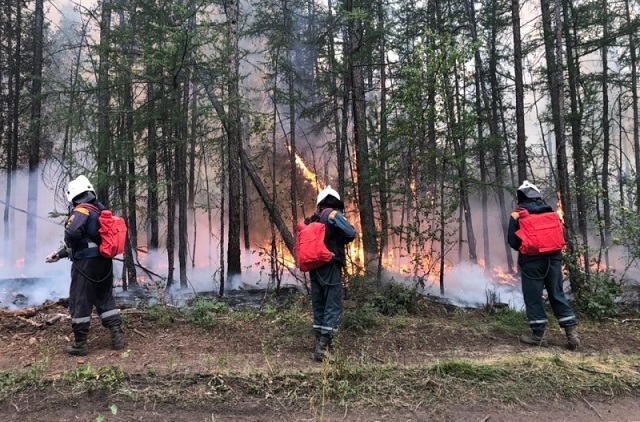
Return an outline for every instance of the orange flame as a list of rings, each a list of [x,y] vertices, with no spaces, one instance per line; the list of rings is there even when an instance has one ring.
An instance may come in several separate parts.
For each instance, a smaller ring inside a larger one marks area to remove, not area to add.
[[[324,189],[325,187],[324,183],[318,179],[317,175],[313,172],[312,172],[304,161],[302,157],[295,151],[295,161],[297,166],[306,180],[315,188],[318,192]],[[287,146],[290,152],[291,154],[291,147]]]
[[[557,206],[557,212],[561,221],[564,226],[565,223],[565,214],[563,208],[562,209],[561,193],[559,190],[557,193],[558,197]]]

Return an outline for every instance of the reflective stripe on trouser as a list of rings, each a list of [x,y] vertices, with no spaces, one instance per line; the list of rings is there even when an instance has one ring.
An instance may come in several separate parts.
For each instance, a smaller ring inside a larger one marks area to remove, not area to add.
[[[531,328],[535,331],[545,331],[548,321],[542,294],[544,289],[546,289],[553,313],[561,327],[566,327],[576,325],[575,315],[564,294],[562,272],[562,261],[545,258],[528,261],[521,266],[522,288],[527,317]]]
[[[94,259],[83,259],[74,261],[71,270],[71,283],[69,297],[69,309],[74,333],[79,332],[88,332],[90,324],[91,315],[95,306],[103,325],[108,328],[120,324],[121,320],[112,292],[113,286],[113,276],[109,277],[111,270],[111,261],[102,257]],[[90,280],[103,280],[97,283]]]
[[[343,293],[341,275],[341,268],[337,263],[332,262],[310,273],[311,283],[311,292],[313,316],[313,328],[317,335],[330,336],[336,333],[342,313],[343,307]]]

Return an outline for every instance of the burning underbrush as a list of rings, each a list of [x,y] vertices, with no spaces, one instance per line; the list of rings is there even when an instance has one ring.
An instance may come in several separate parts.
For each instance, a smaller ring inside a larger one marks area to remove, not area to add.
[[[518,281],[511,275],[499,272],[488,273],[481,265],[461,264],[447,270],[445,277],[445,286],[444,295],[440,294],[437,278],[413,276],[389,271],[384,272],[383,277],[387,282],[397,284],[413,290],[422,295],[429,296],[456,306],[474,308],[482,307],[488,304],[503,304],[517,310],[522,309],[522,297]],[[174,287],[170,289],[165,289],[165,280],[140,276],[135,285],[124,292],[116,279],[114,294],[121,308],[135,308],[163,303],[178,307],[187,305],[197,298],[219,297],[219,284],[204,270],[191,272],[187,288]],[[0,309],[14,310],[41,306],[68,297],[70,278],[62,271],[38,277],[15,276],[0,278]],[[287,296],[295,292],[305,292],[308,286],[308,276],[292,269],[289,274],[282,275],[278,289],[264,273],[247,272],[240,277],[228,283],[222,299],[232,306],[260,307],[266,297],[278,291],[279,295]]]

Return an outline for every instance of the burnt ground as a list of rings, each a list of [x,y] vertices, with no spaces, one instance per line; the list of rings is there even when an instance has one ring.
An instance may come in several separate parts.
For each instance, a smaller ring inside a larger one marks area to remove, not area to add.
[[[533,348],[518,343],[517,334],[527,329],[522,314],[501,310],[493,312],[463,310],[425,302],[416,313],[384,316],[349,302],[331,363],[323,365],[312,361],[313,337],[309,330],[311,316],[306,298],[300,298],[285,309],[268,306],[261,311],[235,312],[216,306],[200,306],[197,312],[183,312],[171,307],[123,310],[127,347],[121,351],[111,350],[108,333],[94,318],[90,335],[90,354],[85,357],[69,357],[61,350],[72,338],[69,320],[65,318],[48,325],[44,322],[67,311],[61,304],[50,305],[29,316],[0,314],[0,417],[4,420],[53,421],[81,420],[232,421],[411,421],[446,420],[521,421],[533,419],[575,421],[640,421],[640,401],[635,400],[640,382],[640,320],[632,317],[581,322],[580,333],[585,346],[578,352],[565,351],[562,331],[555,325],[550,328],[550,348]]]

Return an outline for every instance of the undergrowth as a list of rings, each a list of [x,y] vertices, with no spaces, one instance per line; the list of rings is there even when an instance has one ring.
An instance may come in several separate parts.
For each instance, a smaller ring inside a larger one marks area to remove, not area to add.
[[[148,376],[144,374],[127,374],[117,367],[109,366],[95,369],[90,366],[75,368],[55,378],[27,372],[0,372],[0,398],[4,399],[24,390],[32,388],[52,388],[77,394],[93,391],[104,391],[115,397],[144,401],[199,403],[203,400],[227,402],[265,396],[276,398],[283,403],[292,403],[298,400],[320,402],[323,398],[339,405],[413,406],[419,402],[454,406],[463,396],[466,404],[478,402],[504,404],[548,399],[569,398],[595,394],[635,395],[640,387],[640,380],[635,370],[639,359],[632,357],[582,357],[555,355],[542,355],[534,357],[507,357],[491,362],[481,362],[465,359],[450,359],[423,365],[406,366],[392,365],[376,365],[343,361],[337,362],[306,372],[291,373],[286,370],[271,372],[208,374],[191,373]]]

